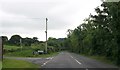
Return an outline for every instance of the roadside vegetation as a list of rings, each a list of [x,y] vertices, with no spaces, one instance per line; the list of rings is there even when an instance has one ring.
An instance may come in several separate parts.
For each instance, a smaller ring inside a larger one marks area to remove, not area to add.
[[[19,35],[14,35],[8,40],[7,36],[2,36],[3,42],[3,52],[4,56],[8,56],[19,57],[46,57],[55,56],[53,55],[58,54],[58,52],[62,50],[63,42],[64,39],[58,39],[50,37],[48,40],[47,55],[45,52],[45,42],[43,41],[38,41],[37,37],[29,38],[28,37],[24,38],[23,38]],[[39,51],[41,52],[38,52]]]
[[[11,59],[3,59],[3,63],[2,68],[38,68],[39,66],[40,65],[33,64],[29,62],[22,60],[17,60],[13,59],[15,60]]]
[[[2,69],[2,61],[0,61],[0,69]]]
[[[68,37],[66,39],[65,44],[69,51],[90,56],[95,56],[92,58],[100,59],[98,60],[103,60],[105,59],[111,62],[116,65],[120,65],[120,53],[119,55],[120,51],[120,19],[119,21],[120,15],[119,17],[120,11],[120,2],[103,2],[100,7],[95,8],[95,10],[96,14],[92,15],[93,14],[88,15],[90,16],[83,21],[85,22],[80,24],[82,25],[80,25],[76,28],[74,30],[68,29]],[[100,57],[105,57],[103,58]]]
[[[50,57],[54,56],[58,54],[58,52],[53,52],[46,54],[33,54],[33,51],[35,50],[29,50],[31,49],[27,50],[21,50],[23,51],[19,50],[21,51],[11,52],[7,52],[9,53],[4,54],[4,56],[15,57],[34,57],[32,58],[36,57],[40,57],[42,58],[46,57]]]
[[[105,56],[93,55],[81,54],[80,55],[94,59],[104,63],[111,64],[111,65],[115,65],[111,60],[107,60],[109,59]]]
[[[58,54],[61,49],[60,47],[62,46],[61,40],[53,38],[52,37],[48,39],[48,42],[47,53],[45,53],[45,42],[41,41],[38,41],[37,38],[38,37],[28,38],[29,37],[23,38],[19,35],[14,35],[8,40],[7,36],[2,36],[3,44],[3,55],[7,57],[29,57],[33,58],[31,57],[35,58],[38,57],[43,58],[52,57]],[[33,64],[29,62],[21,60],[10,59],[6,59],[6,57],[3,61],[3,68],[2,66],[3,70],[6,70],[6,68],[17,68],[21,69],[22,67],[22,69],[31,68],[35,70],[37,70],[37,69],[39,66],[35,64]],[[0,64],[0,66],[1,68],[2,64]],[[38,51],[42,51],[43,52],[38,52]],[[58,41],[60,42],[57,42]],[[57,43],[54,43],[55,42]]]

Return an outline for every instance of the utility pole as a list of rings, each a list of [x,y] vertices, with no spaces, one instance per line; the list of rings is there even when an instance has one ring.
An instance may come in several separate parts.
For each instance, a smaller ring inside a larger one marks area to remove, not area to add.
[[[46,32],[45,30],[46,36],[46,46],[45,51],[47,54],[47,23],[48,19],[46,17]]]

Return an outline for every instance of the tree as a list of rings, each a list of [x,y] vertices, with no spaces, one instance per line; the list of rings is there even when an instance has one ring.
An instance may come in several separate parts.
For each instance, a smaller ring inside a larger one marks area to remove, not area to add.
[[[15,45],[20,46],[20,39],[21,39],[23,38],[19,35],[14,35],[10,38],[9,42],[11,45]]]
[[[77,28],[72,31],[69,28],[68,33],[69,31],[68,37],[65,42],[65,45],[70,47],[66,47],[69,48],[71,50],[73,51],[71,52],[81,53],[89,55],[95,55],[104,56],[109,60],[110,60],[115,63],[115,64],[120,65],[120,54],[119,56],[120,50],[120,19],[119,21],[120,15],[119,16],[120,12],[120,2],[103,2],[100,7],[95,8],[96,14],[97,15],[91,15],[86,19],[84,21],[84,23],[83,23],[77,27]]]
[[[64,49],[64,44],[63,46],[64,38],[58,38],[58,39],[51,37],[49,37],[48,40],[48,46],[53,46],[54,47],[56,51],[60,51],[60,50]]]
[[[22,38],[22,44],[26,46],[31,46],[32,43],[36,43],[35,42],[32,38],[25,37],[27,38]]]
[[[110,17],[109,22],[110,20],[109,24],[111,24],[109,26],[113,35],[113,39],[116,45],[115,45],[113,49],[114,49],[113,54],[115,56],[113,56],[116,61],[116,65],[117,63],[119,66],[120,62],[119,59],[120,61],[120,54],[119,56],[120,50],[120,19],[119,21],[120,15],[119,16],[120,12],[120,1],[118,2],[117,2],[105,3],[105,2],[101,5],[105,7],[106,6],[108,10],[109,14],[109,19]]]
[[[6,36],[2,36],[1,35],[3,44],[7,44],[8,40],[8,37]]]
[[[38,38],[37,37],[33,37],[33,40],[37,40]]]
[[[38,38],[37,37],[33,37],[33,43],[39,43]]]

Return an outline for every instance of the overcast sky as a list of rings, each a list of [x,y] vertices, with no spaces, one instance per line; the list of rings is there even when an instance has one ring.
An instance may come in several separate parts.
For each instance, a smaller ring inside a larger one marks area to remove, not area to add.
[[[94,13],[94,8],[95,8],[101,4],[101,0],[0,0],[0,32],[2,32],[0,36],[4,36],[3,35],[10,37],[15,34],[18,34],[23,37],[37,37],[40,39],[38,40],[45,40],[45,19],[47,16],[48,20],[48,37],[63,38],[67,36],[67,29],[73,29],[75,28],[82,23],[84,19],[88,17],[90,13]]]

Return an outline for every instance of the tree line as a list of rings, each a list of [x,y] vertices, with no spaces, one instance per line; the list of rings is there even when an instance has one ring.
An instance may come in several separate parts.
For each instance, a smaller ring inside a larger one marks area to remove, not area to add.
[[[18,46],[18,47],[22,45],[24,47],[22,48],[27,47],[31,47],[32,46],[37,47],[34,49],[37,49],[41,47],[43,49],[45,49],[45,42],[47,41],[39,41],[37,37],[29,38],[28,37],[24,38],[23,38],[19,35],[12,35],[10,39],[8,41],[8,37],[6,36],[2,36],[2,39],[3,45],[9,45],[14,46]],[[49,37],[47,43],[48,41],[48,48],[46,49],[50,50],[48,49],[53,49],[55,51],[59,51],[64,50],[64,38],[58,38],[58,39],[51,37]]]
[[[90,55],[95,55],[104,56],[109,60],[118,65],[120,65],[120,2],[103,2],[101,5],[101,6],[95,8],[95,10],[96,14],[94,15],[90,14],[88,18],[84,20],[84,23],[83,23],[73,30],[69,29],[68,32],[69,33],[67,38],[64,43],[65,45],[68,49],[69,50],[73,52],[85,54]]]
[[[29,46],[33,43],[39,43],[39,42],[37,37],[29,38],[28,37],[24,38],[23,38],[19,35],[15,35],[11,36],[11,37],[8,41],[8,37],[6,36],[2,36],[3,45],[4,44],[13,45],[20,46],[21,44],[25,46]],[[20,43],[20,41],[21,41],[21,42]]]

